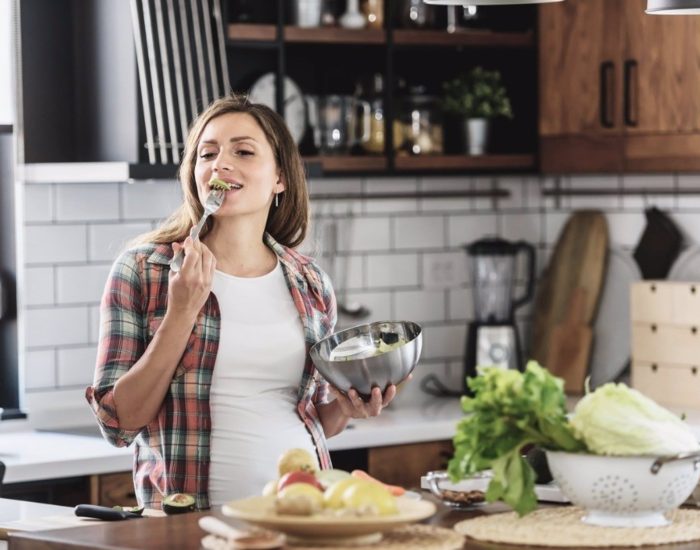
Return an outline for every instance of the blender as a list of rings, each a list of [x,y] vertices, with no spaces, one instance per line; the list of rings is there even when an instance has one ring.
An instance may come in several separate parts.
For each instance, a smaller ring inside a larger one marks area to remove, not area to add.
[[[459,390],[449,387],[434,373],[429,374],[421,380],[421,389],[427,393],[438,396],[450,396],[471,395],[465,379],[477,376],[477,365],[522,370],[520,343],[515,322],[515,310],[531,300],[534,292],[535,248],[525,241],[512,242],[498,238],[485,238],[464,246],[470,259],[470,279],[472,284],[474,313],[468,327],[464,370]],[[516,285],[524,277],[524,290],[521,296],[514,297]],[[519,258],[524,259],[524,275],[519,275]]]
[[[468,327],[464,372],[465,393],[469,391],[466,385],[466,377],[477,376],[477,366],[495,366],[501,368],[522,370],[521,349],[515,321],[515,310],[532,299],[534,288],[535,250],[532,245],[524,241],[512,242],[498,238],[486,238],[474,242],[464,247],[471,261],[471,281],[473,294],[474,316]],[[520,256],[525,259],[524,288],[521,296],[515,296],[515,289],[518,282],[517,265]]]

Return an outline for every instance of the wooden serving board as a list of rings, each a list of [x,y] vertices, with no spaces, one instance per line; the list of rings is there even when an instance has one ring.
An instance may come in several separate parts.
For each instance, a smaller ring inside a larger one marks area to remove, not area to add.
[[[582,292],[584,297],[577,313],[577,323],[582,327],[589,327],[593,324],[604,280],[609,237],[607,223],[603,213],[592,210],[581,210],[573,213],[565,225],[559,237],[549,264],[539,283],[534,307],[531,348],[531,356],[545,367],[550,356],[550,348],[555,327],[565,325],[570,316],[569,312],[577,292]],[[581,369],[585,373],[587,365],[576,367],[576,373],[570,372],[566,365],[557,365],[557,375],[565,379],[567,391],[572,394],[582,392]],[[587,362],[589,354],[584,354]]]

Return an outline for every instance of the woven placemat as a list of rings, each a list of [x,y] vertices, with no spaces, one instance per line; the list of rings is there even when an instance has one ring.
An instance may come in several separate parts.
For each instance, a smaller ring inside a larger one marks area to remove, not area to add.
[[[385,533],[380,541],[370,544],[346,546],[341,543],[336,543],[320,545],[288,545],[295,550],[317,550],[324,547],[336,550],[456,550],[462,548],[464,541],[464,537],[451,529],[433,526],[417,524],[401,527]],[[231,550],[231,547],[226,540],[209,534],[201,540],[202,547],[206,550]]]
[[[671,512],[666,516],[673,522],[665,527],[636,528],[615,528],[594,526],[583,523],[580,518],[586,513],[580,508],[567,506],[567,507],[541,509],[520,518],[513,512],[489,515],[461,521],[454,526],[455,531],[475,540],[518,545],[534,545],[552,547],[626,547],[676,543],[700,540],[700,510],[678,509]]]

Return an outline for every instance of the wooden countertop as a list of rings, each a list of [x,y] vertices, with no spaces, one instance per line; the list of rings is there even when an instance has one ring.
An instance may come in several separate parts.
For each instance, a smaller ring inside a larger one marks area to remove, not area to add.
[[[30,533],[10,533],[9,550],[73,550],[89,548],[97,550],[157,550],[196,549],[200,547],[200,541],[206,533],[198,527],[198,519],[205,515],[212,515],[231,522],[219,512],[208,511],[161,518],[151,518],[114,522],[107,522],[99,526],[82,527]],[[506,511],[504,505],[490,505],[471,510],[454,510],[438,503],[438,512],[427,523],[446,527],[450,527],[461,520],[484,514]],[[532,550],[541,547],[525,546],[519,547],[466,541],[462,550]],[[698,541],[692,543],[657,546],[653,548],[666,548],[674,550],[698,550]],[[552,550],[548,547],[539,550]]]

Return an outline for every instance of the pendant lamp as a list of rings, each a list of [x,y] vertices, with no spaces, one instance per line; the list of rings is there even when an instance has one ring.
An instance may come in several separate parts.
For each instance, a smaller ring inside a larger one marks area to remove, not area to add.
[[[647,0],[647,7],[645,11],[647,14],[666,15],[700,15],[700,0]]]
[[[506,5],[525,4],[539,4],[544,3],[559,2],[564,0],[423,0],[425,4],[437,5],[441,5],[484,6]]]

